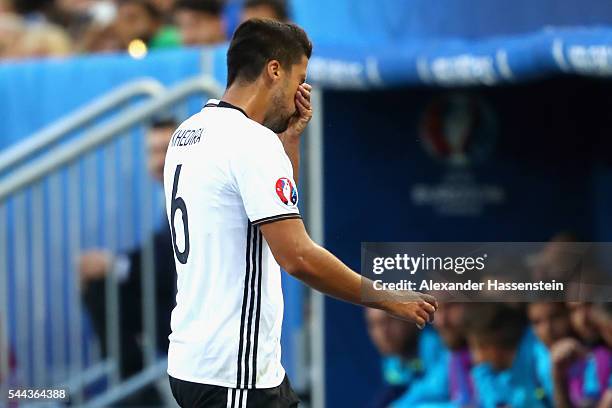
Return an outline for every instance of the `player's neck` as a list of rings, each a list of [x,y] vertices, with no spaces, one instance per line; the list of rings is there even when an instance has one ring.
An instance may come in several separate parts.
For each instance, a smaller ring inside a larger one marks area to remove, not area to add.
[[[245,111],[249,118],[263,125],[267,107],[269,103],[269,98],[266,92],[262,92],[259,87],[256,81],[254,84],[244,86],[240,85],[232,86],[227,89],[223,95],[222,100],[240,108]]]

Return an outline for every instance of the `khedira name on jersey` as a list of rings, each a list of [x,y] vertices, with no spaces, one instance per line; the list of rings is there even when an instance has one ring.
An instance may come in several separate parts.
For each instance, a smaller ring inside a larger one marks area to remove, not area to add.
[[[173,147],[179,147],[190,146],[199,143],[201,139],[203,132],[203,128],[196,129],[180,129],[176,130],[172,136],[170,146]]]

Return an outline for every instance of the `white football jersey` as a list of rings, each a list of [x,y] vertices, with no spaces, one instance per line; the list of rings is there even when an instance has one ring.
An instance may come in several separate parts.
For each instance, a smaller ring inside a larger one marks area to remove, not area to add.
[[[280,339],[283,311],[280,269],[260,231],[260,224],[291,218],[299,218],[297,191],[293,179],[292,165],[277,135],[267,128],[248,118],[242,110],[227,103],[211,100],[202,110],[182,123],[172,136],[165,161],[164,180],[167,213],[172,233],[177,275],[177,303],[172,313],[170,343],[168,355],[168,374],[181,380],[233,388],[271,388],[281,384],[285,373],[280,361],[281,355]]]

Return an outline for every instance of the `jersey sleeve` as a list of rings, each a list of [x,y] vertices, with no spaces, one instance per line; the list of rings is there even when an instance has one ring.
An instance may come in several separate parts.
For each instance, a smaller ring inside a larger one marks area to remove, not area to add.
[[[280,143],[268,138],[257,145],[236,155],[231,167],[237,189],[241,197],[248,217],[252,224],[259,225],[284,219],[301,218],[298,208],[298,192],[293,177],[293,172],[291,163]]]

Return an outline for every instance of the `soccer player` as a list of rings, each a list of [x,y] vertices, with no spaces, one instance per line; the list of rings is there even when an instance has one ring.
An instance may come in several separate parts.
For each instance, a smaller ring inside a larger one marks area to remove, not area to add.
[[[280,361],[280,338],[283,310],[280,268],[314,288],[339,299],[380,309],[402,319],[415,322],[422,327],[430,320],[437,306],[433,297],[416,293],[407,301],[390,300],[395,294],[389,293],[382,300],[364,302],[361,277],[310,239],[300,218],[296,185],[300,135],[312,114],[309,85],[304,83],[312,46],[305,32],[295,25],[267,20],[251,19],[236,30],[227,53],[228,85],[221,101],[212,100],[199,112],[180,125],[170,141],[164,172],[166,205],[173,241],[177,273],[177,304],[172,313],[168,368],[173,394],[181,407],[236,407],[297,407],[298,400],[290,385]]]

